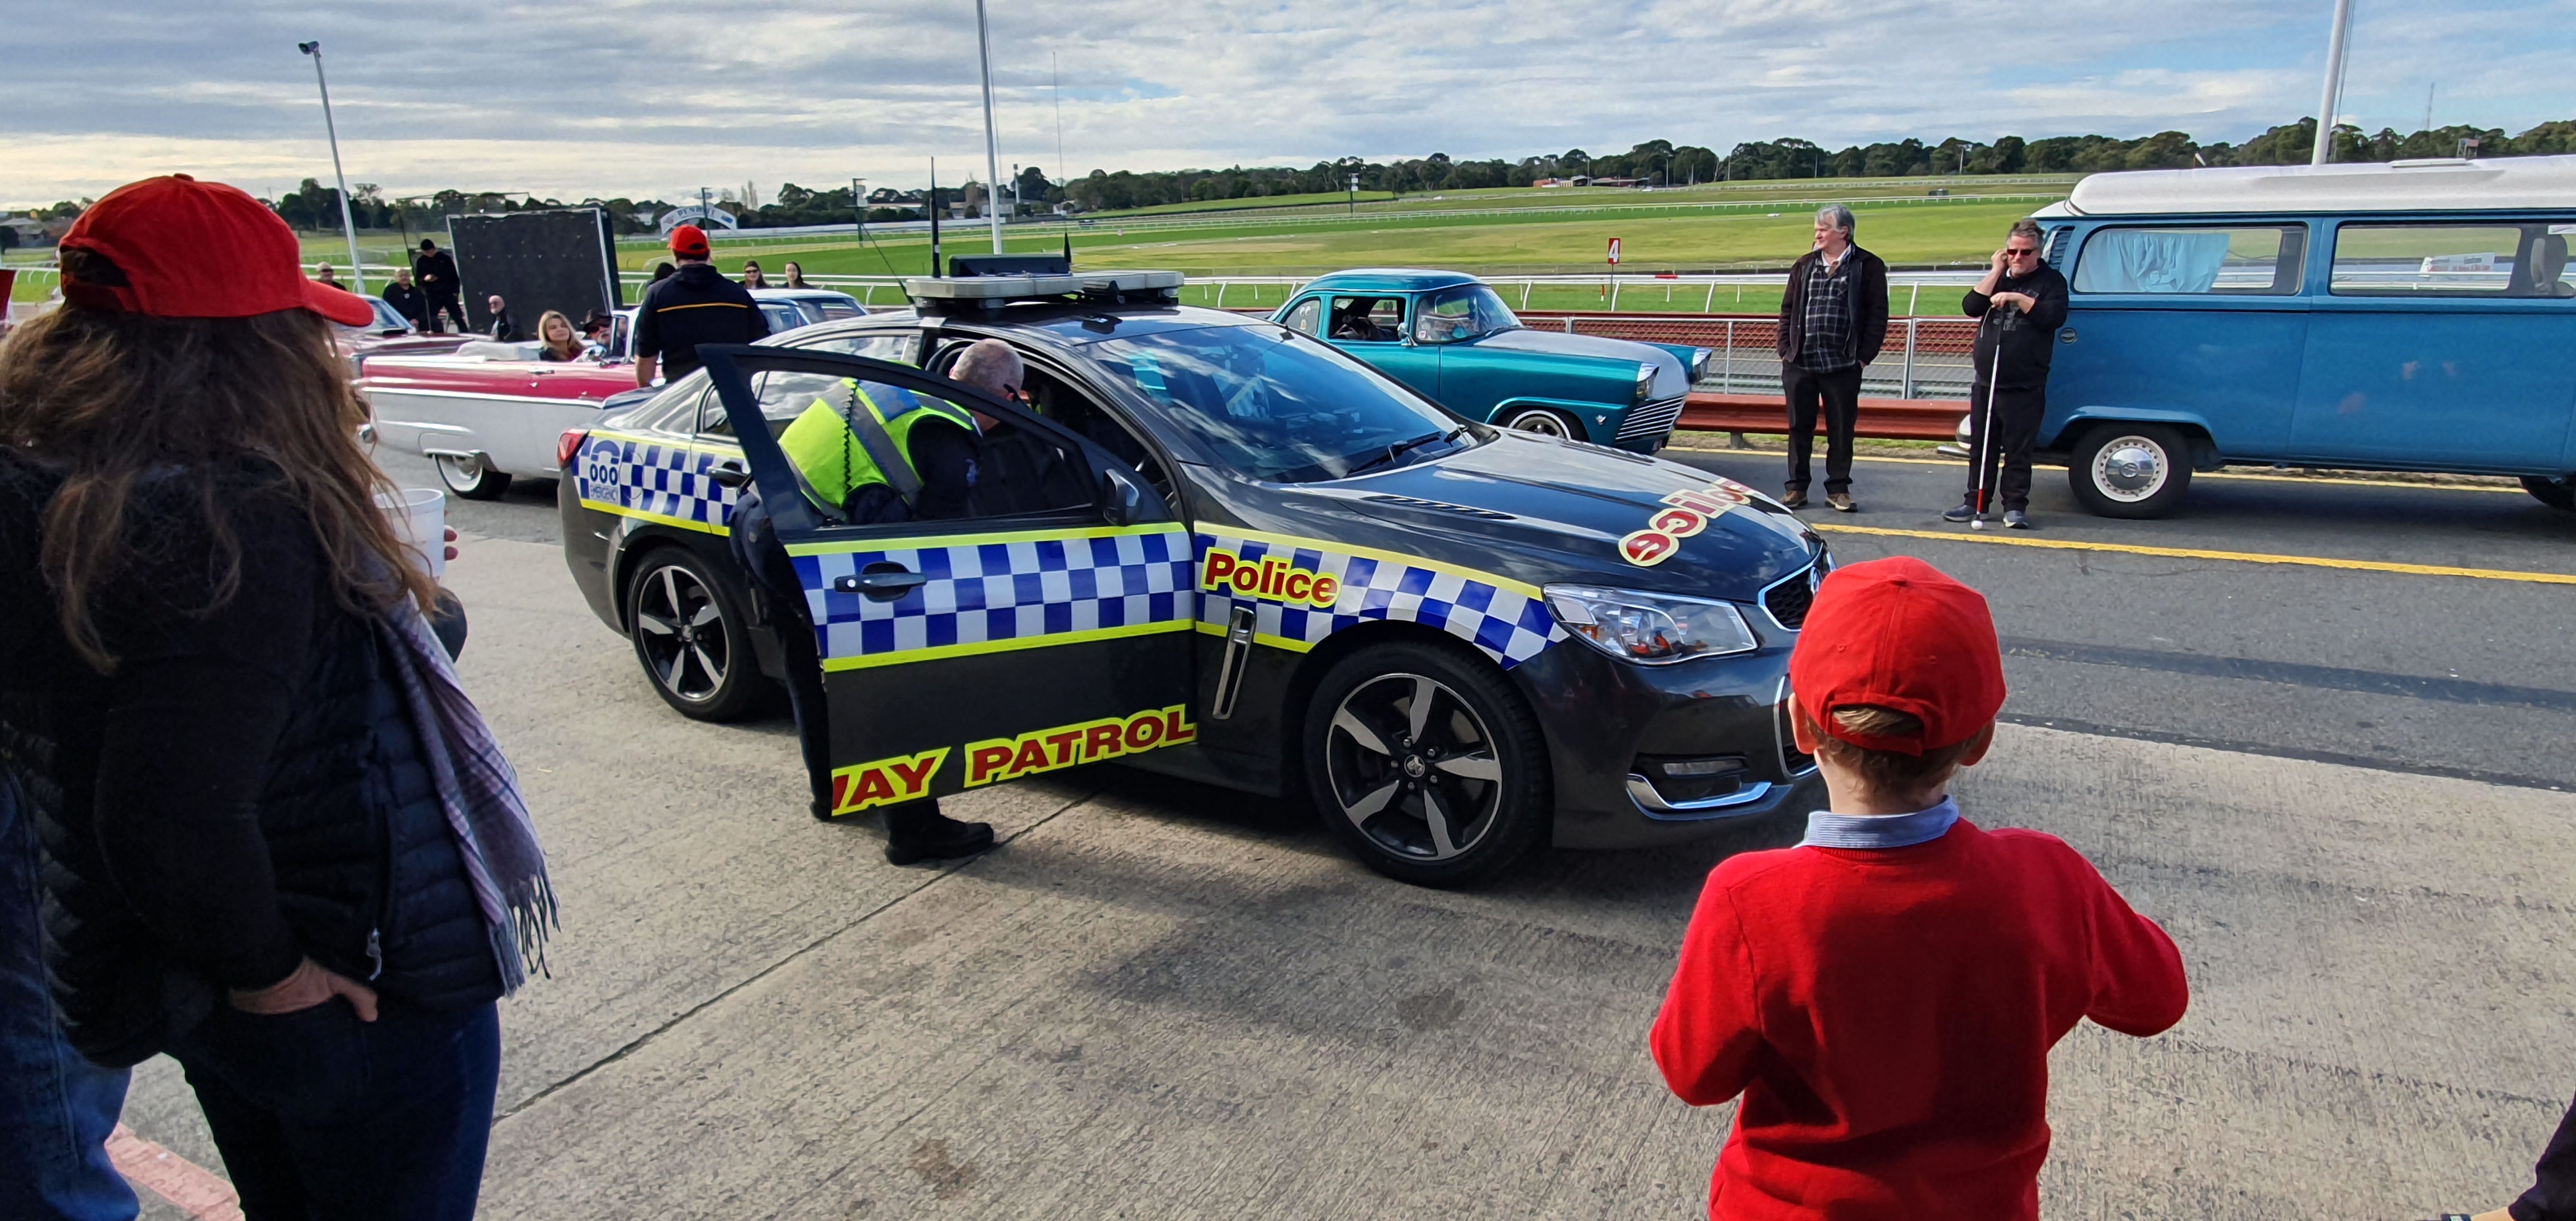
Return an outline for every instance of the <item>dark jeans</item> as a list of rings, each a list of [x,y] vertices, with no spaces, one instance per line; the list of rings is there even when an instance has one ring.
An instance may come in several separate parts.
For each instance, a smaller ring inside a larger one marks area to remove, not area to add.
[[[2535,1165],[2535,1185],[2508,1206],[2508,1212],[2517,1221],[2576,1221],[2576,1103],[2572,1103]]]
[[[1972,463],[1964,504],[1981,512],[1999,500],[2002,510],[2027,510],[2032,482],[2031,455],[2045,408],[2044,388],[2004,388],[1997,391],[1983,385],[1975,385],[1970,400]],[[1979,504],[1976,493],[1979,486],[1986,490],[1986,504]],[[1989,395],[1992,400],[1989,428]]]
[[[495,1004],[449,1013],[425,1013],[384,1003],[376,1023],[361,1022],[345,1001],[335,998],[313,1008],[279,1016],[254,1016],[223,1005],[171,1049],[186,1071],[249,1221],[472,1221],[493,1115],[500,1047]]]
[[[1803,491],[1811,484],[1811,451],[1821,409],[1828,440],[1825,487],[1827,494],[1848,493],[1862,369],[1858,364],[1846,369],[1821,373],[1783,362],[1782,377],[1790,418],[1788,491]]]
[[[453,318],[456,332],[467,333],[470,329],[458,296],[431,296],[426,299],[426,322],[425,331],[432,334],[443,333],[442,313]]]
[[[39,849],[32,818],[14,774],[0,765],[0,1217],[33,1221],[130,1221],[138,1212],[137,1198],[110,1162],[104,1146],[121,1113],[130,1074],[94,1065],[71,1047],[58,1022],[41,956]]]

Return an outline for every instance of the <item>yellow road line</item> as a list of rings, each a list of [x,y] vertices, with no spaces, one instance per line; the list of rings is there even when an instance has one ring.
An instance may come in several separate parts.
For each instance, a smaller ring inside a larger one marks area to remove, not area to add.
[[[2226,472],[2196,472],[2193,478],[2359,486],[2498,493],[2524,495],[2519,487],[2438,483],[2419,481],[2383,480],[2328,476],[2307,476]],[[1946,458],[1923,459],[1878,455],[1855,455],[1854,461],[1897,464],[1932,465],[1964,468],[1967,460]],[[1782,453],[1771,451],[1669,446],[1687,453],[1697,453],[1784,457]]]
[[[2119,553],[2169,558],[2196,559],[2432,576],[2442,576],[2545,584],[2576,585],[2576,574],[2486,569],[2293,555],[2238,552],[2038,538],[1984,533],[1919,530],[1861,526],[1809,521],[1810,528],[1823,532],[2067,550]]]

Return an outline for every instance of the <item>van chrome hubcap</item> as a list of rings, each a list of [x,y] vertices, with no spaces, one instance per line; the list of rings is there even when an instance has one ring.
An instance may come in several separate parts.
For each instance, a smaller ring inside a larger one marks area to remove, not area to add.
[[[2106,496],[2120,501],[2133,502],[2146,499],[2162,488],[2168,476],[2169,461],[2161,446],[2146,437],[2132,435],[2118,438],[2098,451],[2092,470],[2094,485]]]

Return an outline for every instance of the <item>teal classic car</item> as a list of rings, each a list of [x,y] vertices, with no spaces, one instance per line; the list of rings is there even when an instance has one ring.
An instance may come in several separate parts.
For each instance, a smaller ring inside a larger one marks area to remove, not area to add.
[[[1704,372],[1711,351],[1525,328],[1490,286],[1464,273],[1401,269],[1362,269],[1335,273],[1310,282],[1273,316],[1273,321],[1324,340],[1458,414],[1497,425],[1651,454],[1667,441],[1693,383]]]

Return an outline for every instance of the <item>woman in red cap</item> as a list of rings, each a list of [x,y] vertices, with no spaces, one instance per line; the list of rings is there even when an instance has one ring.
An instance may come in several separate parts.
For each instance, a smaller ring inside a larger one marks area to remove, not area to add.
[[[0,350],[0,757],[28,797],[45,842],[47,968],[65,1032],[88,1059],[114,1068],[166,1051],[184,1066],[249,1217],[468,1218],[474,1212],[500,1057],[495,1005],[540,957],[553,906],[541,853],[514,778],[425,621],[436,590],[373,499],[390,484],[355,439],[367,411],[346,386],[328,323],[364,324],[369,305],[299,275],[296,238],[269,209],[234,188],[173,176],[126,185],[93,205],[61,241],[65,305],[17,330]]]

